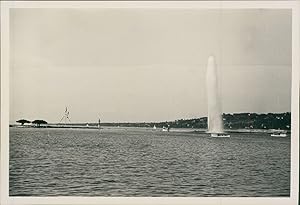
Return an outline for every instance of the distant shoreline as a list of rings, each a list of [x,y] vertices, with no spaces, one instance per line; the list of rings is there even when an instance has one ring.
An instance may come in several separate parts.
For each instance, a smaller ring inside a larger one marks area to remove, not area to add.
[[[284,130],[290,132],[291,128],[291,112],[286,112],[284,113],[269,113],[265,114],[251,113],[245,113],[223,114],[224,129],[230,131],[230,132],[238,130],[238,132],[242,130],[246,130],[246,132],[265,132],[269,130]],[[128,127],[153,128],[161,129],[168,126],[172,129],[205,130],[207,129],[207,117],[200,117],[202,118],[186,119],[180,119],[172,121],[150,122],[101,122],[100,125],[102,127]],[[40,124],[39,127],[58,128],[65,128],[69,127],[73,128],[94,129],[99,129],[99,122],[87,122],[85,123],[56,123]],[[29,125],[29,121],[20,127],[32,127],[37,125],[31,123]],[[20,126],[20,124],[11,124],[10,127]]]
[[[60,125],[55,125],[51,124],[53,125],[44,125],[39,127],[35,126],[26,125],[20,126],[22,125],[10,125],[10,127],[23,129],[24,128],[44,129],[47,128],[53,129],[51,128],[62,129],[86,129],[101,130],[106,129],[104,130],[115,129],[131,129],[129,128],[136,129],[143,129],[157,131],[159,132],[162,131],[162,128],[157,128],[155,129],[147,127],[137,127],[129,126],[131,127],[119,126],[101,126],[100,128],[96,126],[80,126]],[[271,133],[275,131],[277,129],[232,129],[230,130],[228,129],[223,130],[227,133]],[[197,134],[206,133],[207,130],[205,129],[184,128],[172,128],[171,127],[170,132],[177,132],[192,133]],[[291,133],[290,130],[280,130],[288,133]]]
[[[207,130],[207,117],[200,117],[202,118],[186,119],[180,119],[172,121],[150,122],[101,122],[99,125],[99,122],[73,123],[49,123],[39,124],[39,125],[32,123],[31,124],[29,120],[25,120],[25,124],[10,124],[10,127],[38,127],[42,128],[46,127],[51,128],[62,128],[95,129],[99,129],[99,127],[114,127],[127,128],[131,127],[153,129],[151,128],[156,128],[157,130],[168,127],[172,130],[177,129],[183,130],[185,129],[190,130],[194,130],[202,132]],[[282,130],[287,132],[291,131],[291,112],[285,112],[283,113],[269,113],[265,114],[251,113],[245,113],[223,114],[224,130],[230,132],[244,132],[248,133],[257,132],[271,132],[277,130]]]

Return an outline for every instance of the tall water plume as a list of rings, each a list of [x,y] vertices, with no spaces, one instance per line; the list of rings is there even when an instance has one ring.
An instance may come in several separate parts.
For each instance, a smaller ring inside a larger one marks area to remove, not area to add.
[[[218,74],[215,59],[213,56],[209,56],[207,65],[206,80],[207,91],[208,115],[208,133],[223,133],[223,124],[221,107],[221,103],[219,94],[218,79]]]

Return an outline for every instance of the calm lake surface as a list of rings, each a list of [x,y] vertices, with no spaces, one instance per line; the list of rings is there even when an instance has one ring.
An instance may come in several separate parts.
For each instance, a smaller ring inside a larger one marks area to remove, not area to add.
[[[165,132],[136,128],[105,128],[101,130],[82,129],[10,128],[10,175],[9,180],[10,196],[161,196],[165,197],[182,196],[188,197],[193,196],[201,197],[206,196],[290,196],[290,136],[283,138],[276,138],[266,134],[231,134],[231,138],[211,138],[204,134],[177,132]]]

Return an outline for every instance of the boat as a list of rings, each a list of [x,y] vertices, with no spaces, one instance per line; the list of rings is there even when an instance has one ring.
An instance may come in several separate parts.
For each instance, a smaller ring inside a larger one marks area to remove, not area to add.
[[[156,129],[156,126],[154,124],[153,129]]]
[[[287,133],[283,131],[276,131],[270,134],[272,135],[270,136],[275,137],[287,137]]]
[[[230,136],[230,134],[222,133],[210,133],[211,138],[212,137],[223,138],[229,138]]]
[[[170,130],[170,125],[168,123],[167,127],[163,126],[162,132],[163,130],[165,133],[165,131],[169,132]]]

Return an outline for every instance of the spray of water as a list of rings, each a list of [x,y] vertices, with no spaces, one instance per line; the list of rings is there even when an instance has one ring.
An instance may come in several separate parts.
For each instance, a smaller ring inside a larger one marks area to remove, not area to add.
[[[216,64],[215,59],[212,55],[208,59],[206,77],[207,92],[208,106],[208,133],[223,133],[223,124],[221,107],[221,103],[219,94],[218,83],[218,77],[217,68]]]

